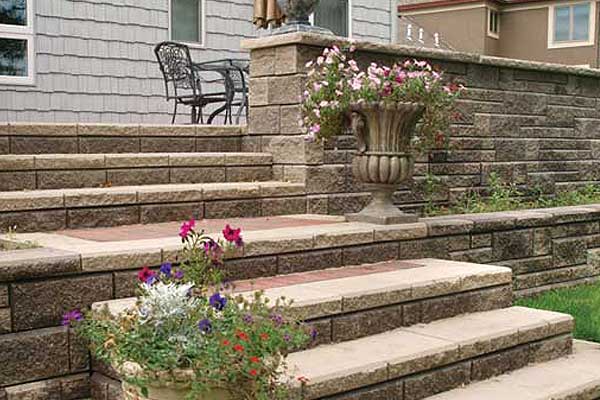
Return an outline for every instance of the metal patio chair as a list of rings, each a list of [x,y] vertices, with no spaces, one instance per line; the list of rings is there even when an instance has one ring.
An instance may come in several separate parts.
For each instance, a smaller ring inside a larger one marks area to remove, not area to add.
[[[194,66],[188,46],[180,43],[172,42],[162,42],[157,45],[154,50],[156,56],[164,79],[167,101],[174,100],[174,106],[172,124],[174,124],[177,116],[178,106],[181,105],[192,107],[191,123],[196,124],[200,122],[204,124],[203,113],[203,108],[210,104],[223,103],[226,109],[229,97],[226,90],[222,92],[214,92],[204,93],[202,89],[202,83],[203,79],[200,75],[200,70]],[[215,118],[212,114],[209,123]]]

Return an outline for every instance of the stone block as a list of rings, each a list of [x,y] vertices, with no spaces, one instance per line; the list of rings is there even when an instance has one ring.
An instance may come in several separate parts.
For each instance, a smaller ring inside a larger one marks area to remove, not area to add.
[[[551,254],[552,250],[552,228],[539,228],[534,230],[534,255],[537,256]]]
[[[320,165],[322,166],[307,167],[306,172],[306,190],[308,194],[327,193],[335,193],[344,192],[346,185],[346,167],[343,165]]]
[[[9,305],[8,286],[9,285],[0,285],[0,307],[8,307]]]
[[[498,67],[468,63],[466,81],[468,87],[482,88],[491,89],[498,88],[500,76],[500,71]]]
[[[13,386],[6,388],[6,398],[2,400],[63,400],[60,381],[59,379],[52,379],[48,380]]]
[[[78,153],[78,147],[77,138],[73,137],[33,137],[15,136],[10,138],[10,148],[12,154],[55,154]]]
[[[249,103],[250,107],[261,106],[265,106],[269,105],[268,98],[268,91],[269,77],[250,78],[249,87]]]
[[[544,94],[521,92],[504,92],[504,111],[509,114],[530,114],[545,115],[547,110],[548,102],[548,97]]]
[[[489,248],[481,248],[462,251],[454,252],[450,254],[452,260],[459,261],[469,262],[483,264],[490,264],[494,261],[493,250],[490,246]]]
[[[225,201],[213,201],[205,203],[205,218],[226,218],[257,217],[262,215],[262,211],[261,200],[227,200]]]
[[[66,377],[60,379],[60,383],[62,396],[62,400],[77,400],[91,397],[90,388],[90,378],[89,373],[82,373],[84,374],[73,375]]]
[[[504,260],[529,257],[533,255],[533,230],[512,230],[514,231],[496,232],[493,235],[493,255],[495,260]]]
[[[269,76],[275,74],[276,62],[275,48],[273,46],[272,48],[256,49],[251,51],[250,62],[250,72],[252,77]]]
[[[371,200],[371,194],[355,194],[347,193],[349,194],[329,195],[328,198],[328,206],[329,214],[334,215],[342,215],[356,213],[365,208]]]
[[[402,326],[403,319],[402,316],[402,308],[398,306],[391,306],[367,311],[363,311],[332,318],[332,336],[334,342],[347,341],[388,331]]]
[[[15,330],[24,330],[59,325],[63,314],[75,308],[83,309],[95,302],[113,299],[113,289],[112,276],[109,274],[97,275],[29,282],[11,284],[11,300],[14,316],[13,323]]]
[[[11,313],[11,308],[0,308],[0,334],[4,334],[9,333],[12,331]]]
[[[470,381],[471,362],[464,362],[448,367],[439,369],[412,377],[405,380],[404,400],[420,400],[434,395],[443,392],[468,384]]]
[[[264,214],[269,216],[286,215],[303,214],[307,213],[306,197],[289,197],[286,198],[262,199],[262,209]]]
[[[271,257],[263,257],[247,258],[232,260],[226,260],[224,269],[227,279],[235,280],[252,279],[268,276],[275,276],[278,272],[277,257],[273,256]]]
[[[131,271],[115,272],[114,271],[113,275],[115,290],[114,297],[117,299],[131,297],[135,296],[136,292],[139,282],[137,278],[137,274],[138,270]]]
[[[304,90],[306,78],[301,75],[288,75],[284,76],[275,76],[269,78],[268,87],[268,103],[271,105],[295,105],[301,103],[302,94]]]
[[[272,180],[272,170],[270,166],[249,166],[245,167],[228,167],[226,170],[226,178],[228,182],[244,182],[267,181]],[[215,180],[218,182],[219,180]]]
[[[88,343],[83,339],[77,336],[74,331],[69,331],[69,348],[70,366],[70,370],[72,373],[88,371],[90,367],[90,353],[88,347]]]
[[[37,189],[36,182],[36,173],[32,171],[15,171],[13,172],[0,172],[0,191],[10,191],[33,190]]]
[[[287,135],[299,135],[305,132],[302,126],[303,121],[303,117],[301,107],[298,105],[294,105],[290,106],[281,106],[281,133]]]
[[[108,170],[106,180],[113,186],[128,186],[139,185],[162,184],[166,184],[170,183],[170,176],[168,168],[137,168],[133,169],[124,169]]]
[[[460,220],[458,215],[457,219],[446,219],[424,218],[419,221],[426,223],[428,230],[428,237],[441,236],[445,236],[462,234],[469,233],[474,225],[472,221],[464,220]]]
[[[449,258],[448,238],[438,238],[418,240],[412,240],[401,242],[400,241],[399,254],[400,259],[436,258],[445,259]]]
[[[510,267],[515,275],[525,274],[530,273],[543,271],[548,270],[554,268],[554,260],[552,255],[543,256],[518,260],[505,261],[498,264],[504,265]]]
[[[11,385],[39,380],[51,377],[64,375],[69,373],[69,355],[67,330],[63,328],[49,328],[47,329],[35,330],[27,332],[15,333],[0,336],[0,381],[4,385]]]
[[[1,137],[0,135],[0,154],[5,155],[5,154],[9,154],[9,138],[7,137]]]
[[[68,225],[69,228],[87,228],[115,226],[127,225],[131,225],[139,223],[139,206],[124,206],[122,207],[110,207],[100,208],[78,209],[71,209],[67,211]]]
[[[48,248],[36,248],[24,250],[0,252],[0,282],[14,281],[58,275],[63,275],[72,274],[81,271],[81,264],[78,254],[60,250]],[[8,306],[8,295],[7,286],[0,286],[0,302]]]
[[[404,395],[403,391],[404,383],[402,380],[397,380],[389,382],[383,384],[379,384],[361,389],[338,395],[330,398],[332,400],[379,400],[383,399],[390,400],[404,400]]]
[[[369,264],[398,259],[398,255],[399,247],[398,243],[377,243],[379,244],[366,245],[344,248],[343,251],[343,265],[354,265]]]
[[[204,203],[187,203],[175,204],[171,203],[169,204],[147,205],[140,206],[140,222],[143,224],[175,221],[182,220],[187,220],[193,217],[194,219],[199,220],[203,218],[204,214]]]
[[[224,137],[216,139],[214,138],[196,138],[195,145],[196,152],[237,152],[242,151],[241,144],[241,137]]]
[[[79,153],[98,154],[123,153],[136,153],[140,152],[140,139],[135,137],[79,137]]]
[[[309,165],[322,163],[324,158],[323,148],[322,144],[317,142],[313,143],[308,142],[301,136],[274,136],[263,139],[264,151],[268,152],[272,154],[274,163],[289,164],[296,164]]]
[[[44,211],[34,210],[36,211],[8,212],[0,213],[0,230],[4,232],[11,228],[16,226],[19,232],[28,232],[51,231],[66,229],[66,210],[52,210]]]
[[[545,362],[569,355],[573,350],[573,337],[570,335],[564,335],[554,338],[530,344],[530,357],[529,362],[534,363],[541,363]]]
[[[337,268],[342,266],[342,249],[334,249],[312,252],[305,252],[296,254],[284,255],[278,256],[278,274],[287,274],[308,271],[319,270],[331,268]]]
[[[498,139],[495,141],[496,161],[504,162],[511,161],[537,161],[540,153],[539,146],[539,141],[534,139],[526,139],[522,140],[510,139]]]
[[[554,267],[561,267],[582,264],[586,263],[587,259],[587,246],[584,238],[571,238],[567,239],[561,239],[553,240]]]
[[[155,152],[162,153],[167,152],[171,153],[180,152],[194,152],[196,147],[196,139],[191,137],[142,137],[140,140],[140,152]]]
[[[269,106],[265,107],[254,107],[250,109],[248,124],[248,131],[250,135],[262,134],[267,135],[280,134],[280,123],[281,119],[280,114],[280,108],[277,106]]]
[[[472,381],[478,381],[483,380],[525,367],[529,362],[530,354],[528,345],[524,345],[506,351],[502,351],[498,353],[473,360],[472,364],[471,377]]]
[[[476,248],[491,247],[492,245],[492,234],[475,234],[471,235],[471,246],[472,248]]]
[[[75,171],[39,171],[37,174],[37,185],[38,189],[52,189],[73,188],[96,187],[101,187],[107,183],[107,173],[103,170],[79,170]]]
[[[307,214],[328,214],[328,196],[308,196],[307,199]]]

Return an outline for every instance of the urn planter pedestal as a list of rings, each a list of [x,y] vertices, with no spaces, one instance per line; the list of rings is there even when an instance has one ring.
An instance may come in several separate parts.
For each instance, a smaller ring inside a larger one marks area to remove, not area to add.
[[[347,221],[380,224],[399,224],[416,222],[419,218],[415,215],[402,212],[393,204],[393,195],[399,184],[406,182],[412,178],[414,167],[414,157],[411,151],[411,143],[416,125],[423,113],[424,109],[423,105],[412,103],[362,103],[351,105],[352,119],[352,128],[358,143],[358,149],[353,160],[353,174],[372,195],[373,199],[369,205],[359,213],[346,215]]]
[[[276,0],[279,6],[286,17],[286,21],[285,25],[272,31],[272,34],[276,35],[297,32],[308,32],[334,36],[333,32],[324,28],[312,25],[309,19],[311,14],[313,14],[320,0]]]

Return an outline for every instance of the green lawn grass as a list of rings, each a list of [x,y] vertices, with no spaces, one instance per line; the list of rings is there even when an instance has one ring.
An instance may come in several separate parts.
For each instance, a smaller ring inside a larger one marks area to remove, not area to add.
[[[575,337],[579,339],[597,342],[600,342],[600,283],[595,284],[557,290],[545,293],[533,298],[523,299],[517,301],[517,305],[539,309],[549,310],[569,314],[573,316],[576,322]]]

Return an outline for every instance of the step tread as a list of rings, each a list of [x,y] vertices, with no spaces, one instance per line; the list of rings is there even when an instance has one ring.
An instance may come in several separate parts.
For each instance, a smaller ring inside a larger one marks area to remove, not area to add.
[[[499,285],[509,285],[512,281],[512,274],[509,268],[460,262],[446,261],[439,263],[429,259],[422,260],[398,261],[368,265],[361,267],[347,267],[302,274],[294,274],[237,283],[237,291],[249,297],[253,296],[251,290],[264,290],[265,296],[274,301],[283,296],[294,301],[294,307],[305,310],[302,315],[305,320],[413,301]],[[107,306],[112,313],[118,313],[134,304],[134,298],[98,302],[95,307]],[[294,284],[294,282],[303,280],[316,279],[310,282]],[[287,281],[287,285],[279,286]]]
[[[479,382],[428,398],[428,400],[505,400],[509,399],[522,400],[561,400],[571,399],[592,400],[597,398],[600,392],[600,345],[594,343],[575,341],[573,355],[539,364],[531,365],[516,371],[484,381]]]
[[[187,184],[163,184],[122,186],[99,188],[56,189],[42,190],[0,192],[0,212],[71,207],[102,206],[143,203],[194,202],[198,201],[272,197],[280,197],[292,195],[300,195],[305,193],[303,184],[278,181],[266,181],[264,182],[238,182]]]
[[[100,154],[50,154],[28,155],[0,155],[0,171],[84,169],[138,168],[143,167],[200,167],[233,166],[268,165],[272,164],[272,155],[268,153],[236,152],[215,152],[203,153],[195,152],[193,153],[122,153]]]
[[[346,342],[323,346],[291,354],[288,360],[294,375],[307,378],[308,382],[302,390],[307,398],[318,398],[398,378],[522,344],[571,332],[573,320],[571,316],[553,312],[529,309],[521,307],[510,308],[469,314],[405,328]]]

